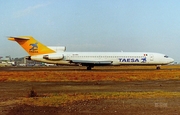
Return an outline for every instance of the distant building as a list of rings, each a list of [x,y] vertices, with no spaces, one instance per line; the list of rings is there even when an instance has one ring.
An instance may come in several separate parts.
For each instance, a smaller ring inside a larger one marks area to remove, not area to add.
[[[7,66],[14,66],[15,64],[15,62],[11,60],[11,57],[9,56],[5,56],[5,57],[4,59],[1,55],[0,57],[0,65],[1,67],[4,66],[2,67]]]
[[[0,67],[1,65],[4,66],[10,66],[8,65],[15,66],[47,66],[42,62],[40,62],[31,60],[27,60],[26,57],[16,58],[11,58],[10,56],[6,56],[3,58],[4,57],[0,57]],[[49,66],[48,63],[47,65]]]

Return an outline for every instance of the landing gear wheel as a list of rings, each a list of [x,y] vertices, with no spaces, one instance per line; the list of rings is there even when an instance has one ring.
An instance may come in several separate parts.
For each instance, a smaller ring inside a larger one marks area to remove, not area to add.
[[[87,66],[87,70],[91,70],[91,66]]]
[[[161,69],[159,64],[158,66],[157,64],[156,68],[157,70]]]

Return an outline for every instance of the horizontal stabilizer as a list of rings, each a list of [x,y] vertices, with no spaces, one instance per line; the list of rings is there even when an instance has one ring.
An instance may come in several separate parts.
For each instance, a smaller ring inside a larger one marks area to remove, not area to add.
[[[30,38],[26,36],[26,37],[24,36],[20,37],[22,36],[18,37],[9,37],[8,40],[15,41],[17,40],[15,39],[20,40],[29,40]]]

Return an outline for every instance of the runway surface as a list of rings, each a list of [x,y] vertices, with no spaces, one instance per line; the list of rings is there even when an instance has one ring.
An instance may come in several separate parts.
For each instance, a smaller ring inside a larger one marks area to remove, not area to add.
[[[26,67],[21,66],[17,67],[11,66],[13,67],[0,67],[0,71],[75,71],[73,70],[80,71],[87,71],[86,68],[87,67],[81,66],[55,66],[43,67],[45,66],[39,67],[28,67],[24,66]],[[156,70],[156,66],[98,66],[89,71],[139,71],[137,70],[144,71],[149,71],[153,70],[152,71]],[[163,66],[162,65],[161,70],[172,70],[170,69],[176,70],[180,70],[180,66]]]

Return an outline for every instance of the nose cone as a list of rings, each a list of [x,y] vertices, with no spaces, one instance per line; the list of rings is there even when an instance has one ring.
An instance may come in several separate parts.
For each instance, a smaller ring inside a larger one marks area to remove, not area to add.
[[[169,58],[169,61],[167,62],[172,63],[174,62],[174,59],[173,58]]]

